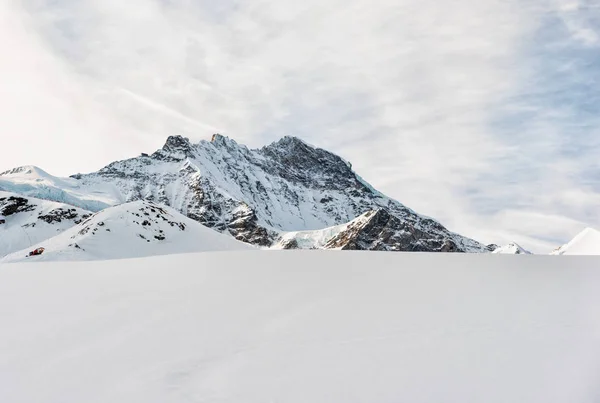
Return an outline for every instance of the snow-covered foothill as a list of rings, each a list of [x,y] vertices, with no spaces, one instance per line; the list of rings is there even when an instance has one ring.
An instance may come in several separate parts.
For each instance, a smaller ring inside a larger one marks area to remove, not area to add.
[[[34,245],[57,235],[90,217],[92,213],[76,207],[60,203],[24,196],[9,192],[0,191],[0,216],[4,217],[4,223],[0,225],[0,258],[8,254]]]
[[[117,259],[169,254],[209,251],[248,250],[255,248],[206,227],[184,216],[168,207],[145,201],[137,201],[108,208],[97,213],[75,226],[54,237],[38,243],[27,249],[13,253],[5,257],[1,262],[36,261],[59,261]],[[44,253],[38,256],[27,256],[27,250],[44,247]]]
[[[422,403],[456,402],[471,403],[541,402],[546,403],[597,403],[600,399],[598,376],[600,349],[600,272],[597,257],[570,257],[532,256],[528,259],[484,254],[425,254],[364,252],[300,251],[240,252],[232,251],[123,260],[0,265],[0,402],[37,403],[109,402],[114,403],[252,403],[275,402],[296,403],[399,402]]]
[[[568,243],[558,248],[551,253],[554,255],[600,255],[600,231],[592,228],[586,228]]]

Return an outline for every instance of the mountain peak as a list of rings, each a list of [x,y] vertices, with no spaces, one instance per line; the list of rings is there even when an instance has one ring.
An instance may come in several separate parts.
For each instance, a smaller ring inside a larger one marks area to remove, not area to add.
[[[530,254],[532,253],[528,251],[523,248],[518,244],[516,242],[512,242],[507,245],[494,249],[492,253],[497,254]]]
[[[188,154],[192,147],[189,138],[178,135],[170,135],[167,139],[162,149],[163,150],[170,153],[181,153]]]
[[[224,146],[228,148],[233,148],[240,147],[240,146],[236,141],[228,137],[218,133],[214,134],[211,139],[211,143],[215,145],[216,146]],[[245,146],[241,146],[241,147],[245,148]]]
[[[600,231],[593,228],[587,227],[569,242],[553,251],[551,254],[556,255],[595,255],[600,253]]]
[[[50,175],[40,168],[36,166],[32,165],[25,165],[8,170],[0,173],[0,176],[23,176],[28,175],[26,176],[46,177]]]
[[[286,135],[280,139],[263,148],[268,149],[279,149],[283,148],[287,149],[296,150],[302,149],[307,150],[315,150],[319,149],[319,148],[306,142],[298,137]]]

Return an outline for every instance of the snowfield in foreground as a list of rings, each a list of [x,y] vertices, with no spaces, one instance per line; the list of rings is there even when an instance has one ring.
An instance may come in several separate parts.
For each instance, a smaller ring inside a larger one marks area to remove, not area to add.
[[[0,402],[38,403],[265,402],[307,403],[358,402],[523,402],[600,402],[600,260],[595,257],[574,257],[311,251],[240,251],[164,256],[130,260],[80,262],[0,264]]]

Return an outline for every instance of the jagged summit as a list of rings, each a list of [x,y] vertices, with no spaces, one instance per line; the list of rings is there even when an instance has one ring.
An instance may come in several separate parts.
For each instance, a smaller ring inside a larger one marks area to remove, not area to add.
[[[419,215],[399,202],[381,194],[354,172],[350,164],[340,156],[309,144],[296,137],[287,136],[259,149],[251,149],[222,134],[215,134],[209,142],[205,140],[195,143],[182,136],[169,136],[163,147],[152,154],[114,162],[94,173],[73,176],[68,185],[49,185],[43,188],[30,188],[31,193],[59,195],[71,204],[95,211],[110,205],[139,200],[149,200],[170,206],[187,216],[215,230],[229,234],[239,240],[262,246],[271,246],[285,233],[292,231],[315,231],[346,224],[371,211],[379,211],[376,216],[381,237],[390,232],[397,234],[381,240],[361,238],[360,246],[385,250],[443,250],[488,252],[484,245],[449,231],[435,220]]]
[[[192,144],[190,142],[189,138],[178,135],[173,135],[168,137],[162,149],[166,152],[177,153],[177,152],[186,153],[190,152],[192,148]]]
[[[306,149],[321,150],[319,147],[310,144],[299,138],[294,136],[286,135],[280,139],[275,141],[269,145],[262,148],[286,147],[298,147]]]

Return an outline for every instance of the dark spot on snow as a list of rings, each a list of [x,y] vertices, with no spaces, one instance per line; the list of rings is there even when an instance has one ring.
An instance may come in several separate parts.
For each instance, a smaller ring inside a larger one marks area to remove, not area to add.
[[[9,199],[3,198],[2,203],[0,206],[0,214],[6,216],[22,212],[26,212],[34,210],[35,205],[29,204],[29,200],[21,197],[10,196]]]

